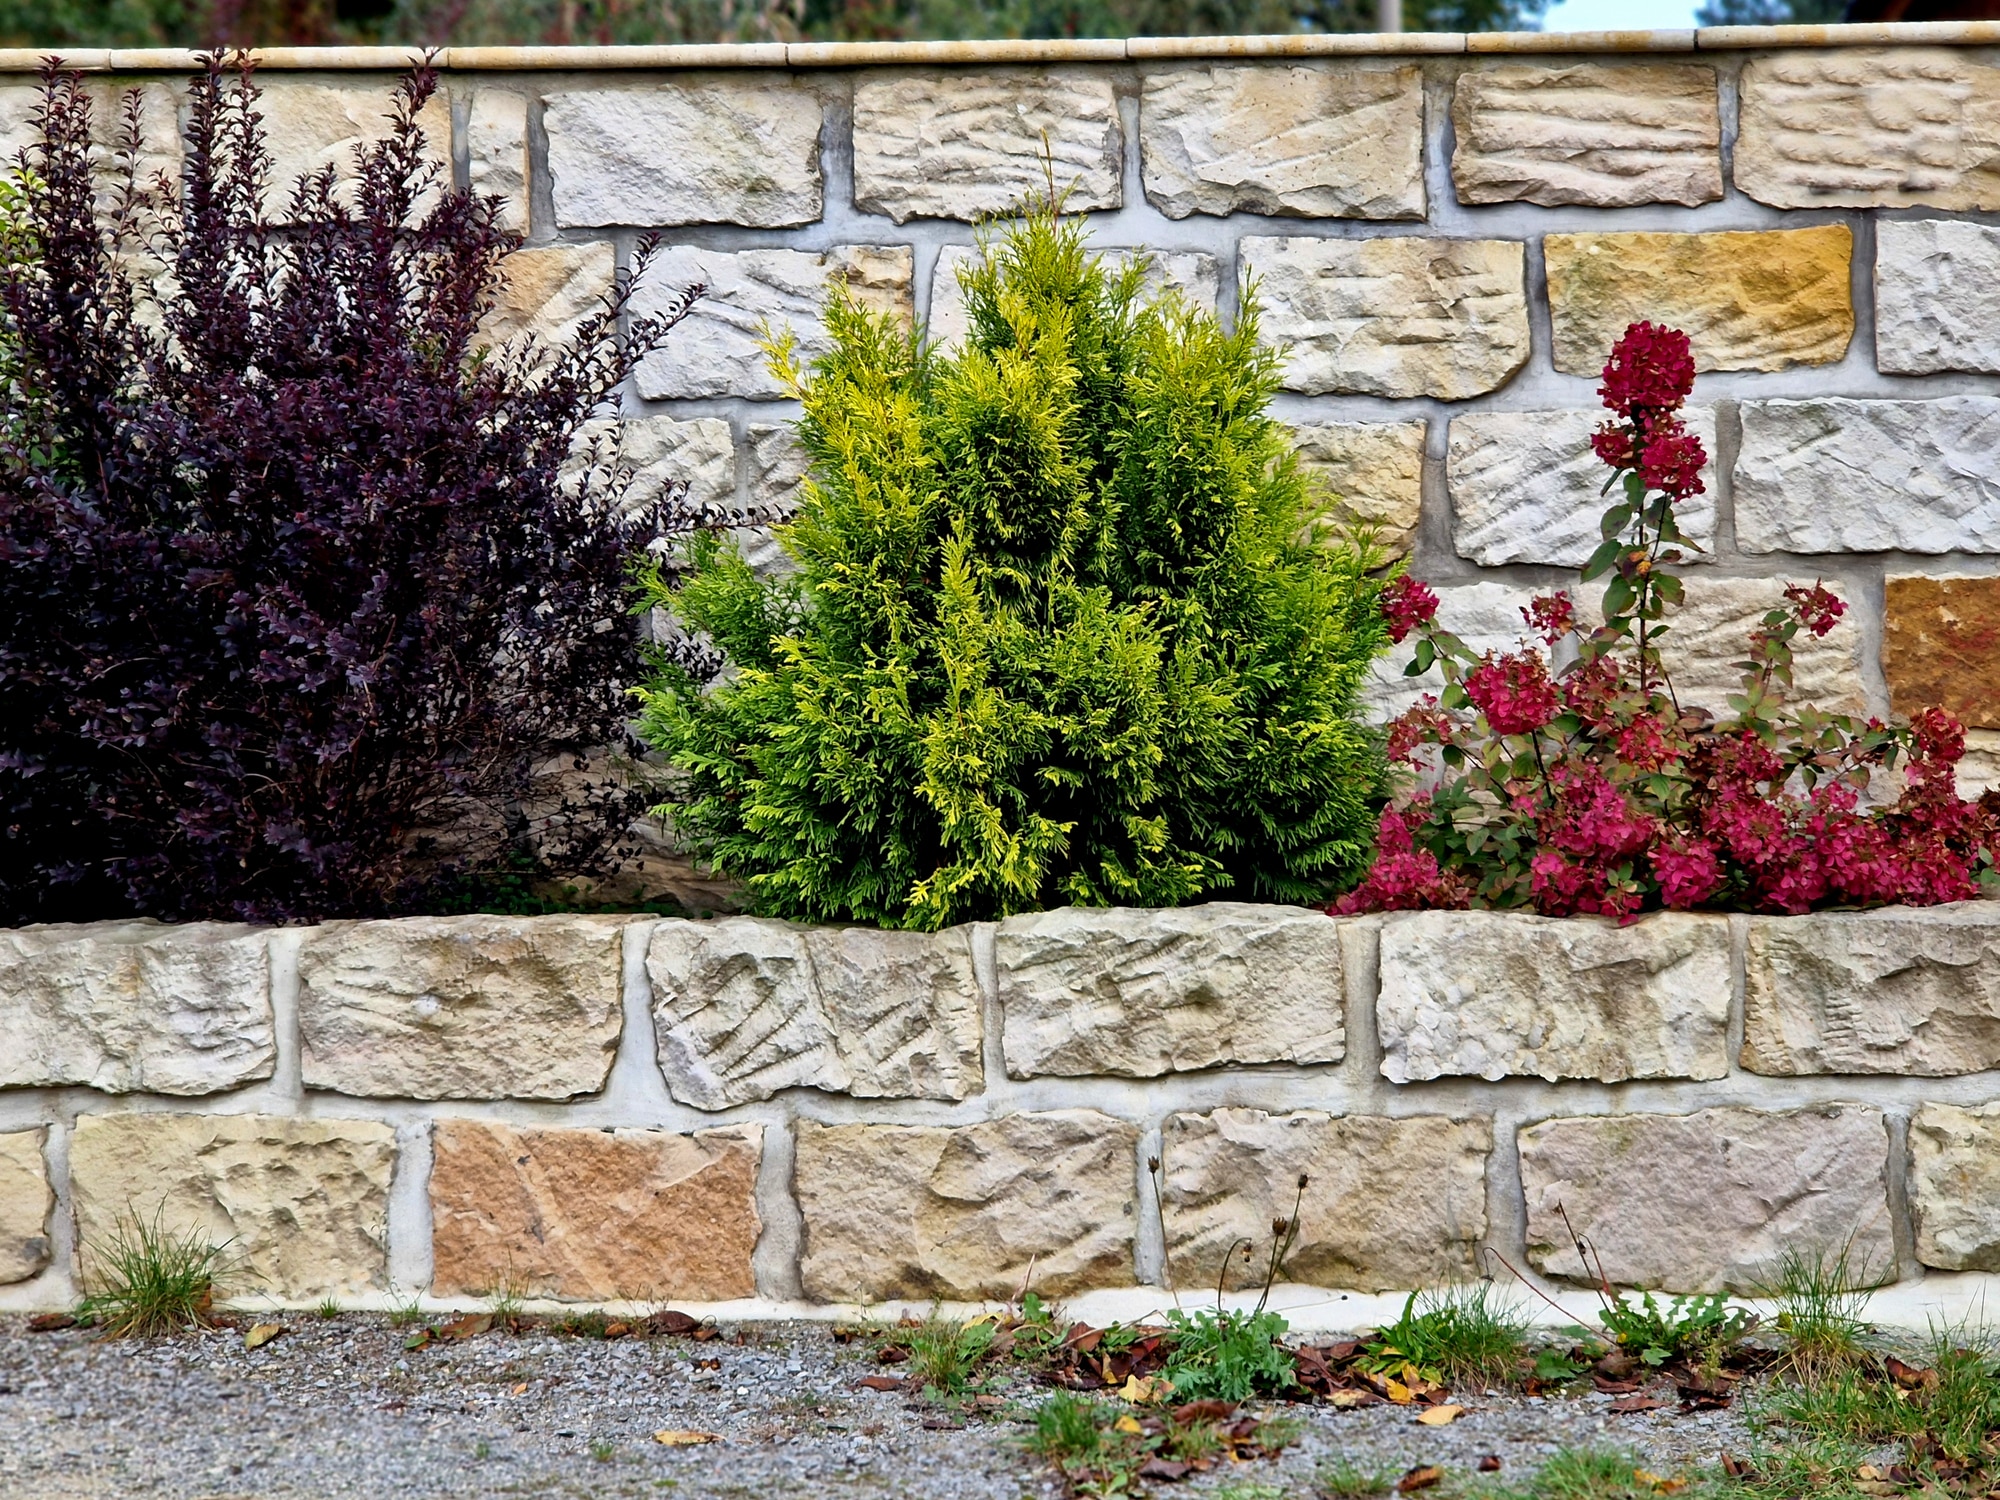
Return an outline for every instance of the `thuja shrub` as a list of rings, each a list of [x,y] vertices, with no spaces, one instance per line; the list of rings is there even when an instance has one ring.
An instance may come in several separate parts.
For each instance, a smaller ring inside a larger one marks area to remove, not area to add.
[[[416,117],[437,84],[428,68],[402,82],[384,139],[358,152],[350,182],[324,171],[267,205],[269,160],[248,65],[213,57],[189,90],[184,178],[139,183],[137,100],[128,104],[117,166],[93,169],[89,102],[79,77],[50,68],[15,190],[16,213],[0,270],[0,349],[12,401],[0,448],[0,910],[6,921],[133,911],[170,918],[304,919],[411,909],[436,873],[515,859],[535,767],[564,750],[619,744],[640,658],[629,614],[629,555],[662,525],[658,513],[624,514],[616,465],[578,435],[674,319],[636,320],[621,334],[629,276],[566,345],[482,349],[478,331],[517,238],[497,227],[498,201],[455,191],[430,162]],[[631,825],[634,795],[615,786],[558,811],[541,854],[582,866]],[[453,829],[450,858],[426,847],[425,830]]]
[[[1068,903],[1169,906],[1225,892],[1256,899],[1326,899],[1366,863],[1379,770],[1377,743],[1349,717],[1364,669],[1384,638],[1367,545],[1321,534],[1309,488],[1268,405],[1278,380],[1249,296],[1232,332],[1174,296],[1146,301],[1139,266],[1115,273],[1087,251],[1083,229],[1047,201],[997,233],[962,279],[972,329],[962,348],[941,350],[833,288],[825,312],[830,348],[804,369],[787,341],[773,345],[774,366],[804,409],[797,431],[812,460],[798,515],[780,536],[796,570],[765,581],[721,538],[696,539],[682,583],[655,576],[651,599],[725,652],[732,669],[708,691],[683,672],[663,671],[643,696],[643,734],[679,768],[669,813],[677,828],[775,915],[923,928]]]
[[[1677,507],[1702,491],[1703,448],[1679,416],[1696,374],[1685,334],[1639,322],[1613,348],[1599,391],[1612,416],[1593,437],[1593,450],[1611,469],[1602,537],[1582,579],[1606,578],[1601,624],[1587,628],[1566,592],[1539,598],[1521,613],[1544,647],[1476,655],[1436,623],[1437,596],[1413,578],[1396,579],[1382,601],[1394,641],[1416,636],[1412,676],[1438,665],[1447,685],[1393,722],[1388,755],[1406,773],[1405,787],[1380,816],[1378,854],[1368,876],[1335,909],[1527,907],[1549,915],[1592,913],[1624,918],[1653,907],[1798,913],[1827,905],[1932,904],[1974,897],[1993,884],[2000,798],[1960,799],[1953,769],[1965,748],[1961,726],[1937,709],[1896,725],[1790,702],[1794,644],[1802,631],[1824,637],[1847,607],[1824,586],[1792,586],[1749,638],[1739,689],[1720,716],[1679,700],[1659,649],[1687,587],[1674,568],[1695,546],[1678,529]],[[1559,672],[1549,656],[1566,644],[1575,655]]]

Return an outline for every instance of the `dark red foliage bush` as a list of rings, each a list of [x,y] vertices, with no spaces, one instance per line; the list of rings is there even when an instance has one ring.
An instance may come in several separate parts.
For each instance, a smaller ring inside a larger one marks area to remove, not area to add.
[[[482,351],[477,332],[517,238],[497,227],[496,204],[438,181],[415,120],[437,80],[419,69],[397,91],[389,135],[358,153],[350,182],[323,171],[267,207],[268,159],[248,65],[215,57],[191,86],[185,174],[181,182],[137,183],[137,101],[127,107],[120,167],[92,169],[89,105],[76,75],[46,71],[37,142],[24,153],[15,251],[0,268],[0,355],[12,394],[0,452],[0,921],[143,914],[293,920],[408,910],[435,877],[511,859],[537,764],[560,752],[623,742],[626,689],[640,666],[626,583],[630,557],[666,524],[660,514],[623,515],[622,476],[602,445],[578,463],[578,433],[676,319],[636,320],[621,333],[630,275],[568,345]],[[613,787],[564,812],[558,858],[580,866],[628,830],[639,796]],[[455,828],[445,860],[425,834]]]

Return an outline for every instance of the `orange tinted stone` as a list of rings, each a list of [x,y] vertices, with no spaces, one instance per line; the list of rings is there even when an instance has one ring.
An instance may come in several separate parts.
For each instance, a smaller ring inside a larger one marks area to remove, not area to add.
[[[1883,650],[1883,666],[1895,712],[1906,715],[1941,706],[1970,728],[2000,728],[2000,577],[1950,577],[1903,576],[1887,579]]]

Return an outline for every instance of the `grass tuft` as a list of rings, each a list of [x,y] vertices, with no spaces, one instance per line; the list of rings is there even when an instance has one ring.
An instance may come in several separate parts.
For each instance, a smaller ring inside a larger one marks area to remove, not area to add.
[[[1393,1492],[1400,1476],[1395,1469],[1363,1469],[1343,1457],[1320,1466],[1315,1474],[1314,1491],[1319,1500],[1370,1500],[1374,1497],[1388,1495]]]
[[[338,1318],[342,1310],[334,1296],[328,1295],[317,1305],[316,1315],[323,1320],[332,1320]]]
[[[1848,1246],[1834,1254],[1807,1255],[1789,1248],[1782,1258],[1778,1283],[1768,1294],[1780,1309],[1774,1323],[1784,1340],[1783,1369],[1805,1385],[1816,1385],[1836,1373],[1856,1368],[1868,1355],[1861,1342],[1869,1327],[1862,1314],[1879,1280],[1870,1280],[1865,1269],[1850,1266]]]
[[[975,1369],[991,1347],[997,1330],[990,1322],[962,1323],[942,1315],[936,1309],[909,1335],[910,1369],[922,1391],[933,1399],[950,1399],[966,1393]]]
[[[88,1250],[99,1266],[94,1277],[99,1289],[86,1296],[78,1310],[78,1320],[102,1328],[109,1337],[149,1337],[210,1325],[215,1277],[223,1265],[226,1246],[213,1244],[199,1228],[178,1233],[162,1228],[158,1212],[150,1223],[136,1215],[114,1221],[108,1244]]]
[[[1530,1326],[1519,1304],[1485,1280],[1411,1294],[1398,1321],[1383,1328],[1365,1345],[1363,1363],[1370,1370],[1394,1375],[1411,1365],[1427,1379],[1461,1386],[1508,1380],[1520,1370]]]

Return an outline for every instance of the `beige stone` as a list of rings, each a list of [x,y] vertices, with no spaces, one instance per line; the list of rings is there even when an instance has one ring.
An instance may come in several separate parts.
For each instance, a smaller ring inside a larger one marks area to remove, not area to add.
[[[1183,1295],[1214,1286],[1229,1253],[1247,1239],[1259,1252],[1248,1261],[1236,1254],[1226,1281],[1235,1286],[1262,1284],[1262,1257],[1274,1220],[1291,1216],[1296,1201],[1301,1229],[1287,1263],[1287,1281],[1374,1293],[1469,1279],[1480,1273],[1474,1254],[1487,1229],[1485,1171],[1493,1143],[1491,1120],[1440,1117],[1333,1116],[1312,1109],[1275,1115],[1259,1109],[1225,1108],[1205,1114],[1172,1114],[1162,1125],[1163,1209],[1171,1277]],[[1300,1173],[1307,1179],[1303,1199],[1297,1198]]]
[[[1060,69],[985,73],[931,72],[904,69],[865,73],[856,82],[853,105],[854,201],[858,211],[885,214],[899,224],[914,218],[976,219],[1013,210],[1027,198],[1046,192],[1045,151],[1057,191],[1068,191],[1066,206],[1071,213],[1120,207],[1122,134],[1111,76],[1107,72]]]
[[[609,242],[583,245],[551,245],[517,250],[501,263],[502,283],[493,307],[481,322],[481,335],[496,344],[531,336],[544,347],[567,343],[576,335],[584,321],[601,310],[614,287],[616,250]]]
[[[810,458],[791,425],[753,424],[746,428],[749,455],[750,499],[753,504],[771,506],[787,516],[796,508],[799,488],[810,470]]]
[[[431,1181],[433,1295],[484,1295],[500,1290],[571,1300],[724,1300],[755,1295],[751,1258],[762,1226],[754,1199],[763,1127],[747,1125],[681,1135],[658,1130],[519,1127],[488,1121],[449,1119],[437,1123]]]
[[[1700,705],[1720,715],[1728,710],[1727,696],[1742,690],[1742,674],[1736,665],[1746,658],[1749,637],[1770,610],[1787,607],[1782,593],[1787,584],[1812,585],[1814,576],[1765,578],[1703,578],[1687,589],[1686,604],[1673,612],[1661,651],[1681,705]],[[1869,705],[1862,675],[1862,637],[1851,598],[1849,610],[1822,639],[1803,632],[1794,640],[1794,685],[1788,699],[1797,704],[1811,703],[1826,711],[1866,713]],[[1595,588],[1587,592],[1592,619],[1598,618]]]
[[[70,1140],[69,1172],[85,1288],[99,1281],[105,1251],[138,1219],[178,1236],[197,1234],[224,1251],[217,1290],[224,1295],[262,1295],[301,1305],[326,1297],[387,1291],[388,1194],[396,1153],[393,1127],[372,1121],[244,1115],[87,1114],[78,1118]]]
[[[501,198],[505,205],[497,220],[500,227],[525,235],[530,225],[530,168],[528,144],[528,100],[523,94],[483,87],[475,92],[467,113],[466,138],[470,189],[477,194]]]
[[[801,1278],[807,1297],[823,1302],[876,1301],[892,1298],[1001,1299],[1016,1296],[1032,1265],[1034,1287],[1047,1297],[1133,1283],[1138,1127],[1087,1109],[1011,1115],[962,1127],[798,1124],[794,1186],[805,1227]]]
[[[1169,910],[1072,907],[1008,918],[999,924],[996,946],[1006,1065],[1011,1077],[1113,1075],[1144,1077],[1226,1064],[1335,1062],[1344,1055],[1343,983],[1338,924],[1320,912],[1274,905],[1221,902]]]
[[[1989,789],[2000,788],[2000,731],[1967,729],[1965,753],[1957,767],[1957,788],[1962,797],[1975,799]]]
[[[0,1087],[84,1086],[111,1093],[209,1094],[226,1090],[272,1075],[276,1055],[265,933],[250,927],[202,923],[174,926],[132,921],[23,927],[0,933]]]
[[[1729,925],[1726,918],[1659,912],[1630,927],[1584,918],[1550,918],[1511,912],[1427,912],[1389,918],[1381,933],[1377,1021],[1383,1076],[1398,1084],[1447,1076],[1581,1078],[1614,1083],[1636,1078],[1720,1078],[1728,1072],[1727,1030],[1732,989]]]
[[[1323,501],[1321,519],[1339,529],[1374,529],[1377,545],[1391,558],[1407,556],[1414,546],[1421,517],[1422,474],[1428,424],[1419,421],[1399,423],[1326,423],[1302,425],[1294,429],[1293,442],[1303,468],[1318,487]]]
[[[274,216],[283,217],[297,182],[330,167],[336,176],[336,199],[353,205],[357,200],[357,152],[377,143],[391,133],[393,100],[387,91],[373,84],[337,85],[291,81],[265,76],[258,108],[263,117],[266,148],[272,158],[266,207]],[[415,212],[420,216],[452,185],[452,125],[449,95],[442,86],[426,105],[416,121],[424,134],[424,159],[436,172],[429,190],[418,199]]]
[[[1983,901],[1938,907],[1752,918],[1748,940],[1742,1066],[1769,1075],[1834,1073],[1939,1076],[1977,1072],[2000,1066],[2000,914]]]
[[[1459,401],[1503,386],[1525,364],[1530,350],[1523,245],[1515,241],[1380,237],[1356,240],[1244,237],[1238,246],[1245,272],[1256,279],[1266,341],[1287,347],[1283,365],[1286,388],[1308,394],[1353,393],[1402,398],[1424,396]]]
[[[735,448],[728,421],[716,417],[679,421],[664,417],[627,417],[621,424],[622,459],[632,469],[632,480],[625,498],[629,506],[655,503],[677,484],[685,484],[688,504],[734,509],[737,489]]]
[[[1216,64],[1149,74],[1142,85],[1140,129],[1145,197],[1171,219],[1245,212],[1314,218],[1421,219],[1426,211],[1423,172],[1423,87],[1417,67],[1357,67],[1350,64]]]
[[[561,915],[524,918],[482,915],[332,923],[306,931],[299,954],[299,1007],[304,1085],[355,1095],[428,1099],[465,1098],[564,1099],[602,1089],[622,1031],[622,918]]]
[[[151,186],[161,175],[177,183],[182,175],[184,154],[178,121],[184,89],[166,81],[127,80],[89,80],[83,89],[91,107],[92,164],[98,176],[99,207],[110,207],[125,166],[118,159],[124,129],[127,97],[137,92],[140,112],[140,148],[133,172],[140,187]],[[0,86],[0,158],[10,171],[19,153],[40,140],[32,116],[43,102],[38,84]]]
[[[1464,203],[1529,202],[1545,206],[1624,207],[1651,203],[1702,204],[1723,197],[1720,155],[1721,133],[1715,70],[1698,66],[1505,66],[1465,72],[1456,81],[1453,108],[1455,142],[1451,164],[1458,197]]]
[[[1550,234],[1543,239],[1556,369],[1575,375],[1599,376],[1615,341],[1636,321],[1663,323],[1689,334],[1698,370],[1772,370],[1838,362],[1845,355],[1854,330],[1851,284],[1852,231],[1844,223],[1803,229],[1693,234],[1672,233]]]
[[[1154,251],[1115,247],[1093,248],[1092,253],[1102,256],[1110,272],[1119,274],[1137,257],[1146,257],[1142,286],[1144,298],[1152,300],[1174,291],[1195,307],[1212,313],[1216,308],[1219,288],[1219,266],[1214,256],[1201,252]],[[946,246],[941,248],[932,276],[929,309],[924,331],[934,345],[949,346],[960,344],[969,332],[969,318],[960,281],[960,272],[978,260],[979,252],[975,246]]]
[[[1733,163],[1736,186],[1749,196],[1779,208],[1931,206],[1951,210],[2000,210],[2000,71],[1976,54],[1941,48],[1908,47],[1884,50],[1853,48],[1784,51],[1750,60],[1740,76],[1740,118]]]
[[[49,1217],[55,1203],[43,1155],[47,1130],[39,1128],[0,1133],[0,1284],[23,1281],[37,1275],[50,1260]]]
[[[582,89],[546,95],[544,119],[556,220],[563,228],[616,226],[653,227],[714,223],[770,228],[808,224],[822,216],[823,181],[819,153],[823,106],[808,81],[795,75],[731,72],[719,74],[664,73],[640,87]]]
[[[2000,1271],[2000,1104],[1963,1107],[1927,1102],[1913,1113],[1909,1127],[1908,1191],[1913,1221],[1916,1258],[1921,1265],[1942,1271]]]
[[[722,1109],[798,1086],[867,1097],[965,1098],[982,1087],[980,1004],[967,928],[931,934],[852,928],[812,928],[742,916],[707,922],[661,922],[653,931],[647,957],[661,1064],[675,1098],[704,1109]]]
[[[1876,355],[1878,368],[1886,372],[1917,375],[1951,371],[2000,372],[2000,227],[1949,219],[1881,220],[1876,222]]]
[[[1894,1272],[1894,1248],[1887,1192],[1887,1138],[1882,1112],[1856,1104],[1823,1104],[1783,1112],[1721,1107],[1682,1115],[1630,1114],[1547,1120],[1518,1132],[1529,1262],[1546,1275],[1577,1281],[1594,1281],[1598,1259],[1614,1285],[1688,1292],[1760,1293],[1776,1283],[1786,1254],[1847,1253],[1850,1266],[1880,1275]],[[1560,1210],[1592,1249],[1592,1267],[1582,1265]]]

